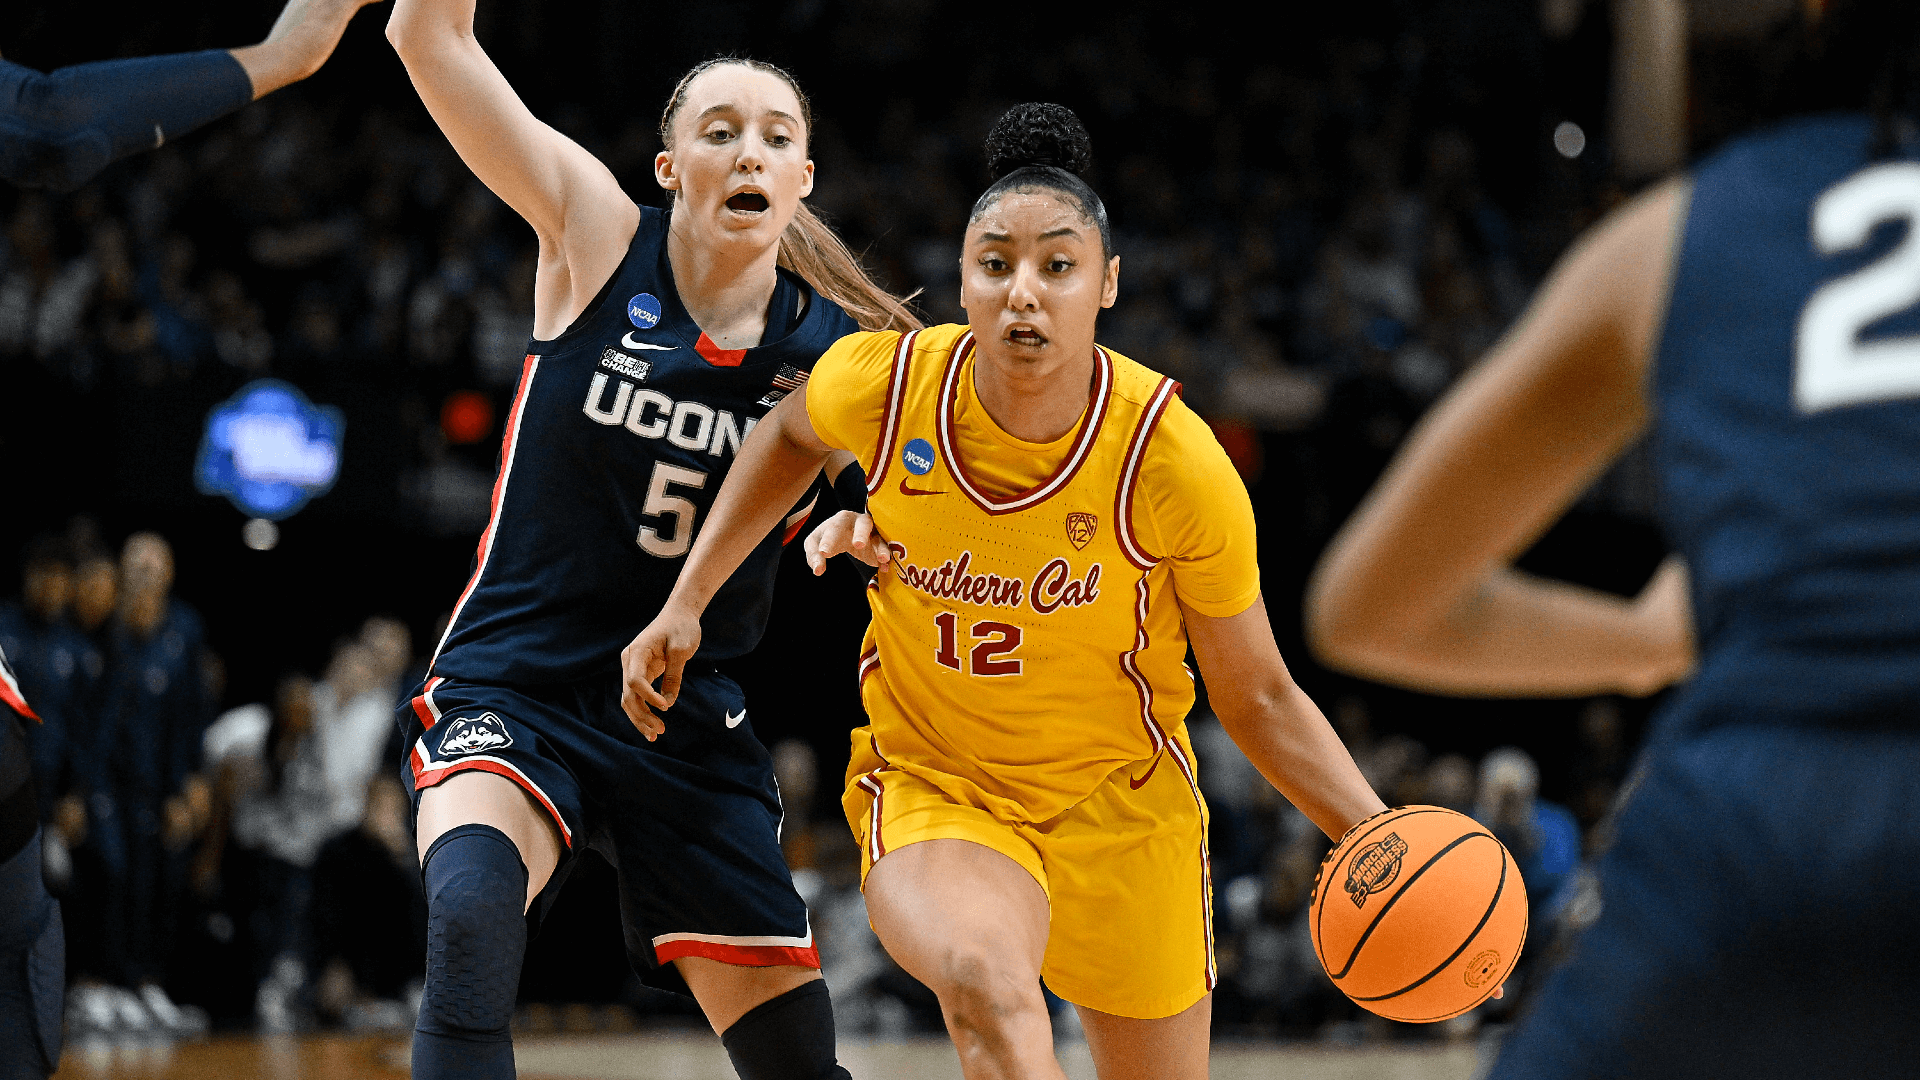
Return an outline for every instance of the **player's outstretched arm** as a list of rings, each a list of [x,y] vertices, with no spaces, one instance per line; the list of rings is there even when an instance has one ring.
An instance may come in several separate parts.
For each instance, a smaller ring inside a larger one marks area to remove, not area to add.
[[[540,238],[540,270],[535,299],[535,334],[554,337],[579,315],[620,263],[640,221],[640,210],[598,158],[532,115],[473,35],[474,0],[395,0],[386,33],[429,113],[475,176],[526,220]]]
[[[338,45],[348,23],[359,9],[380,0],[288,0],[265,40],[258,44],[229,50],[245,71],[252,85],[252,96],[256,100],[283,87],[310,77],[324,65]]]
[[[253,46],[72,65],[46,74],[0,59],[0,178],[25,186],[69,190],[81,186],[113,162],[180,137],[318,69],[332,53],[354,12],[372,0],[290,0],[265,41]]]
[[[806,408],[805,386],[778,403],[745,440],[662,610],[622,653],[624,684],[622,705],[636,727],[651,740],[664,731],[664,724],[652,710],[670,708],[676,698],[684,665],[699,648],[701,614],[716,592],[802,496],[834,450],[816,434]]]
[[[1207,691],[1209,704],[1226,731],[1268,781],[1336,842],[1351,826],[1387,808],[1362,775],[1349,752],[1313,701],[1295,684],[1279,652],[1262,597],[1243,612],[1229,617],[1209,617],[1182,604],[1182,613]]]
[[[1683,573],[1677,565],[1664,568],[1635,600],[1520,573],[1511,565],[1643,430],[1650,416],[1646,380],[1687,202],[1686,184],[1676,181],[1652,190],[1596,228],[1565,257],[1519,324],[1424,419],[1361,507],[1328,549],[1308,590],[1306,623],[1310,644],[1327,665],[1368,678],[1434,692],[1473,696],[1578,696],[1612,692],[1648,694],[1685,675],[1693,660]]]

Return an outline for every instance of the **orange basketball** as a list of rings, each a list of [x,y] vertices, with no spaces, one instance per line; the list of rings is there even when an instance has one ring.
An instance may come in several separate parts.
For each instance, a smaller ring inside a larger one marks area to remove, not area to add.
[[[1518,866],[1502,843],[1472,818],[1442,807],[1417,805],[1391,809],[1354,826],[1322,863],[1311,900],[1310,927],[1315,953],[1338,988],[1365,1009],[1388,1018],[1409,1022],[1435,1022],[1457,1016],[1477,1006],[1502,985],[1520,954],[1528,926],[1528,903]]]

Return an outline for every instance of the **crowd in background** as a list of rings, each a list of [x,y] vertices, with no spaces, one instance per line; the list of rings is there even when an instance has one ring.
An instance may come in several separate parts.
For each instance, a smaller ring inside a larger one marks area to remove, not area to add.
[[[1295,599],[1312,561],[1426,407],[1510,324],[1552,257],[1611,201],[1598,132],[1571,158],[1552,149],[1554,47],[1534,26],[1537,4],[1496,0],[1386,5],[1390,17],[1298,31],[1264,60],[1184,52],[1160,5],[1118,4],[1046,47],[1045,63],[933,32],[925,3],[790,3],[769,26],[816,59],[795,69],[816,105],[814,206],[931,322],[960,319],[958,240],[981,175],[979,137],[1011,101],[1038,96],[1071,104],[1086,118],[1122,264],[1120,302],[1101,322],[1101,341],[1179,379],[1247,479],[1260,521],[1264,583],[1283,650],[1388,803],[1431,802],[1474,812],[1516,852],[1536,911],[1527,965],[1548,959],[1555,924],[1582,918],[1580,860],[1624,776],[1640,711],[1604,699],[1554,712],[1569,732],[1540,760],[1477,735],[1419,740],[1398,733],[1408,700],[1317,671],[1301,647]],[[42,449],[62,467],[35,505],[64,507],[31,526],[58,530],[74,508],[163,516],[213,513],[192,489],[192,455],[206,409],[258,377],[282,378],[347,416],[341,478],[302,518],[349,522],[399,552],[430,540],[468,544],[485,523],[500,431],[531,325],[534,235],[457,160],[383,50],[350,37],[334,67],[385,62],[374,74],[328,72],[67,195],[0,190],[0,369],[19,404],[62,421]],[[76,1025],[93,1031],[193,1030],[205,1024],[405,1026],[421,962],[422,907],[392,709],[418,672],[413,640],[453,598],[364,605],[320,627],[328,658],[280,649],[314,617],[294,610],[265,625],[199,617],[169,593],[173,555],[157,534],[109,539],[83,521],[26,547],[22,602],[0,614],[0,640],[48,722],[34,731],[51,880],[66,901]],[[1213,823],[1221,1032],[1355,1037],[1380,1032],[1317,971],[1303,911],[1326,840],[1257,776],[1201,706],[1192,721]],[[829,749],[858,718],[824,713],[774,752],[789,813],[785,844],[813,919],[846,1033],[938,1031],[934,998],[887,960],[867,926]],[[629,5],[604,5],[579,75],[602,96],[575,100],[502,61],[541,116],[599,156],[639,201],[663,205],[652,179],[658,97],[635,93],[635,55],[604,43],[688,33],[724,5],[689,3],[657,26]],[[620,961],[603,866],[576,873],[568,892],[581,917],[551,920],[527,961],[522,1000],[685,1011],[642,989]],[[590,43],[561,39],[539,5],[481,4],[480,37],[503,55],[566,56]],[[1651,498],[1630,460],[1588,500],[1623,521],[1648,518]],[[530,1022],[606,1026],[630,1011],[561,1015],[535,1008]],[[973,73],[932,79],[928,63],[966,51]],[[1525,1002],[1526,966],[1504,1000],[1478,1016]],[[207,641],[245,661],[229,673]],[[1633,576],[1601,565],[1596,585]]]

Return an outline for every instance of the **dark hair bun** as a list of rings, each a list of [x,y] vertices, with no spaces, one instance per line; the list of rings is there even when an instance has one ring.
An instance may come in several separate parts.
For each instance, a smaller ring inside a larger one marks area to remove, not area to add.
[[[1053,103],[1023,103],[1012,107],[997,121],[987,136],[985,148],[990,180],[996,180],[1017,169],[1029,166],[1057,167],[1075,175],[1083,173],[1091,164],[1091,140],[1085,127],[1071,109]]]

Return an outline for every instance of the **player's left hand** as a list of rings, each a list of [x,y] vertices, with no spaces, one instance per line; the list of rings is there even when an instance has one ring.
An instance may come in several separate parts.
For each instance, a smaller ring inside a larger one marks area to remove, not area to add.
[[[849,554],[870,566],[881,567],[891,562],[891,553],[886,542],[877,530],[871,516],[843,509],[823,523],[806,537],[803,545],[807,563],[816,576],[823,574],[828,559],[839,554]]]
[[[621,705],[638,731],[651,742],[665,731],[663,720],[653,711],[670,709],[677,698],[685,663],[697,652],[701,638],[699,615],[670,603],[655,618],[622,652],[623,686]],[[661,681],[658,690],[652,684],[657,677]]]

